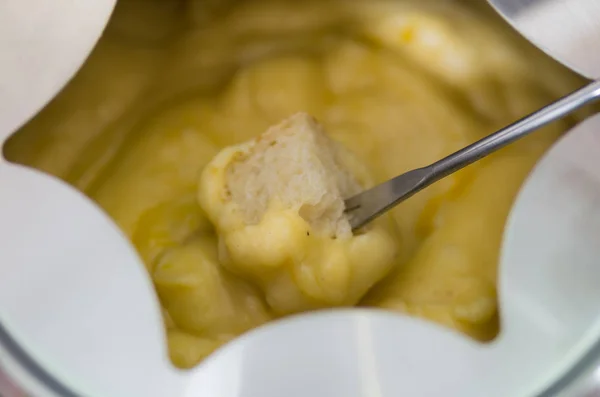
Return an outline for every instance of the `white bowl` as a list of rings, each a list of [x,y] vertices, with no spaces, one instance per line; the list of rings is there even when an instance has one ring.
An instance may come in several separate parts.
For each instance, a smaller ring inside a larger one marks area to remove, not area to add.
[[[49,0],[3,0],[0,4],[0,65],[2,69],[2,78],[0,82],[0,137],[5,138],[37,112],[61,89],[80,67],[99,38],[110,16],[116,0],[98,0],[88,1],[66,0],[57,1]]]
[[[541,161],[523,188],[510,216],[501,260],[499,293],[502,323],[501,335],[492,343],[484,346],[452,331],[418,319],[375,310],[336,310],[295,316],[257,329],[231,342],[192,371],[178,371],[168,361],[158,301],[141,262],[128,241],[107,216],[87,198],[58,179],[0,160],[0,254],[0,365],[29,393],[37,396],[186,397],[198,396],[237,397],[324,396],[328,397],[393,396],[530,397],[536,395],[557,395],[577,387],[595,387],[595,382],[577,383],[573,381],[593,370],[599,353],[600,271],[600,210],[600,139],[595,132],[600,129],[600,117],[592,118],[570,132]],[[100,34],[115,1],[68,2],[70,17],[64,21],[51,0],[28,0],[32,5],[23,16],[22,0],[6,0],[0,7],[1,64],[10,77],[0,87],[0,132],[1,141],[42,107],[68,80],[84,60]],[[22,30],[22,18],[40,23],[39,29]]]

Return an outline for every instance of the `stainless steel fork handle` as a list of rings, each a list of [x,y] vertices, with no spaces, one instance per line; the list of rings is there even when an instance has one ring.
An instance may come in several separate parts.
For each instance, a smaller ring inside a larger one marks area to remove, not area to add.
[[[427,186],[433,183],[521,138],[551,122],[561,118],[584,106],[600,98],[600,79],[582,88],[535,112],[508,126],[458,151],[430,165],[432,174],[428,180]]]
[[[346,200],[346,211],[349,215],[350,223],[353,230],[357,230],[404,200],[437,181],[515,141],[527,135],[533,131],[572,112],[600,97],[600,81],[594,81],[588,85],[502,129],[442,159],[428,166],[410,171],[385,182]]]

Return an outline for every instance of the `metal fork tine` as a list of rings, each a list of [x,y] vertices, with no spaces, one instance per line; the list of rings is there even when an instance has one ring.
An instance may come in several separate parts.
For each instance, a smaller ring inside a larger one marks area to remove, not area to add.
[[[424,188],[428,185],[428,181],[433,175],[431,167],[427,167],[410,171],[385,182],[350,198],[345,201],[346,211],[349,215],[350,224],[353,230],[357,230],[386,211],[397,203],[411,196]]]

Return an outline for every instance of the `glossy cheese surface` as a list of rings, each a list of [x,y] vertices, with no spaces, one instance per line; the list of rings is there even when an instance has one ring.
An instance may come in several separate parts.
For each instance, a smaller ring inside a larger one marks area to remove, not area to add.
[[[105,35],[81,71],[56,99],[10,139],[3,150],[9,160],[36,167],[59,177],[86,193],[115,220],[134,244],[145,263],[163,305],[172,360],[180,367],[191,367],[223,343],[284,313],[312,308],[294,301],[297,284],[279,285],[277,304],[287,310],[275,310],[260,286],[260,278],[233,271],[219,262],[216,230],[196,199],[201,171],[222,148],[250,140],[297,111],[312,114],[331,135],[368,167],[377,182],[435,161],[581,85],[580,80],[522,41],[488,10],[468,1],[320,0],[294,1],[121,0]],[[397,258],[380,283],[360,290],[350,300],[338,299],[335,281],[323,291],[332,306],[354,304],[380,307],[430,319],[486,341],[498,332],[496,289],[497,262],[505,219],[520,184],[542,153],[574,120],[569,118],[435,184],[397,207],[391,214],[397,233]],[[368,278],[369,260],[362,269]],[[373,256],[382,254],[375,243]],[[319,251],[317,243],[305,249]]]

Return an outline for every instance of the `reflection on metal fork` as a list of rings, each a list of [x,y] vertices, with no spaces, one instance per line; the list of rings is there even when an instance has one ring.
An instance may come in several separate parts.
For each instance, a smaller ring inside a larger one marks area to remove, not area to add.
[[[523,137],[549,123],[563,117],[600,97],[600,81],[595,81],[555,102],[516,122],[428,166],[410,171],[385,182],[346,200],[346,210],[353,230],[357,230],[404,200],[437,181],[492,153],[501,148]]]

